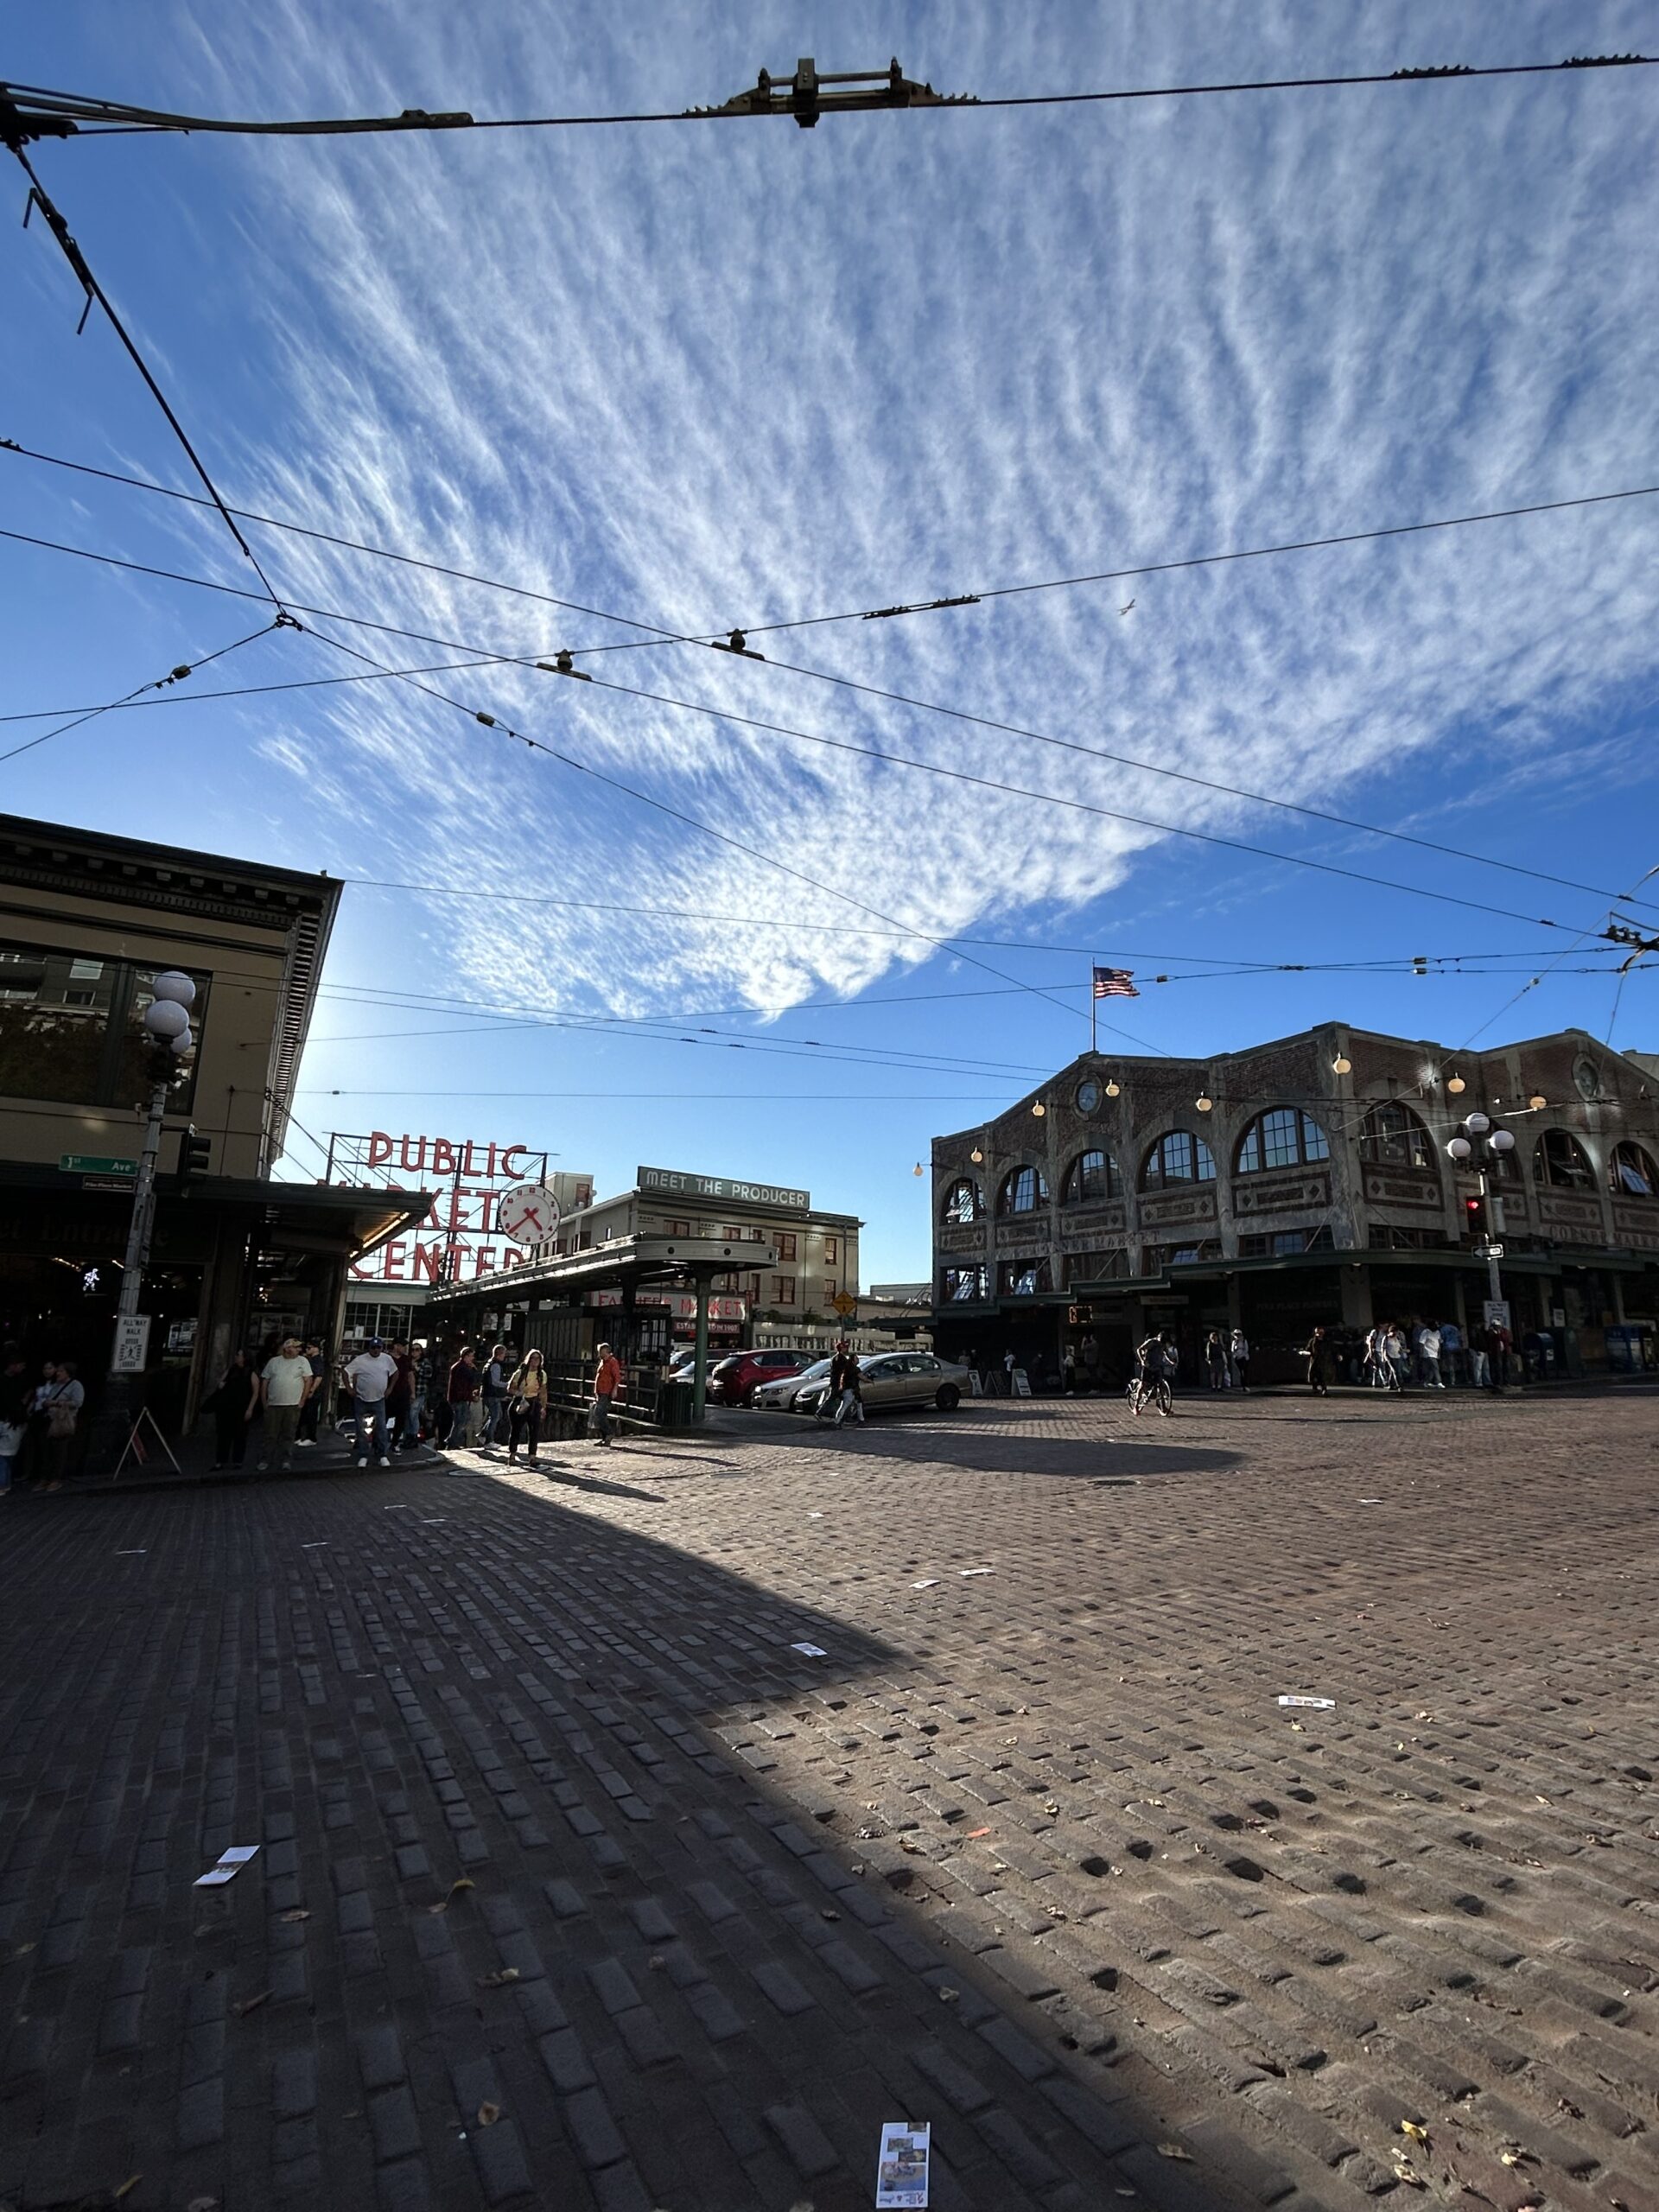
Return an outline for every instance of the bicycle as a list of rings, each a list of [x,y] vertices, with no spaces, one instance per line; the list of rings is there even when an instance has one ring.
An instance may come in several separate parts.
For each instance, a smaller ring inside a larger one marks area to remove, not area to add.
[[[1161,1373],[1153,1379],[1138,1373],[1128,1385],[1127,1395],[1131,1414],[1137,1418],[1143,1407],[1149,1402],[1155,1402],[1162,1417],[1172,1417],[1173,1397],[1167,1376]]]

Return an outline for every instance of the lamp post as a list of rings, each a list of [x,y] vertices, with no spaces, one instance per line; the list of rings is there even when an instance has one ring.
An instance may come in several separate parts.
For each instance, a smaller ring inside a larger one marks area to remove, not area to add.
[[[153,979],[151,1001],[141,1020],[152,1050],[149,1071],[151,1084],[143,1143],[135,1174],[131,1213],[123,1264],[111,1362],[89,1450],[91,1459],[112,1465],[131,1428],[141,1398],[141,1381],[148,1350],[130,1325],[138,1318],[144,1272],[153,1234],[156,1164],[169,1090],[178,1078],[182,1060],[194,1042],[189,1014],[197,993],[192,978],[180,971],[164,971]]]
[[[1485,1113],[1475,1111],[1467,1116],[1446,1147],[1448,1154],[1459,1167],[1473,1163],[1479,1186],[1485,1247],[1477,1247],[1476,1257],[1484,1256],[1488,1270],[1489,1302],[1503,1305],[1499,1266],[1503,1226],[1501,1198],[1492,1186],[1503,1162],[1515,1148],[1515,1135],[1504,1127],[1495,1128]]]

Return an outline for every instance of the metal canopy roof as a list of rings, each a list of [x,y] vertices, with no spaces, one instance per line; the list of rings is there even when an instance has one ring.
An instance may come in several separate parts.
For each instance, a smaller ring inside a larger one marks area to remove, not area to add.
[[[716,1274],[770,1268],[779,1265],[775,1247],[765,1241],[635,1235],[533,1264],[499,1271],[433,1293],[426,1302],[435,1306],[488,1305],[566,1291],[636,1287],[647,1281],[707,1279]]]

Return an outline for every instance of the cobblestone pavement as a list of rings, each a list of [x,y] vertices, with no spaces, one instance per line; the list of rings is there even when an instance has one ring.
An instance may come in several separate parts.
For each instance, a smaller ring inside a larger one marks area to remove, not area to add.
[[[1654,1662],[1659,1396],[1198,1401],[1133,1424],[1119,1404],[987,1403],[835,1435],[769,1415],[725,1415],[695,1439],[559,1446],[533,1475],[493,1461],[111,1498],[16,1499],[0,1510],[0,1773],[7,1803],[0,1881],[0,2199],[21,2208],[552,2206],[610,2212],[844,2212],[872,2203],[879,2124],[934,2123],[933,2207],[1220,2212],[1413,2201],[1650,2212],[1659,2206],[1659,1708]],[[229,1885],[191,1887],[223,1847],[262,1847]],[[1280,1707],[1289,1693],[1333,1698],[1334,1710]]]

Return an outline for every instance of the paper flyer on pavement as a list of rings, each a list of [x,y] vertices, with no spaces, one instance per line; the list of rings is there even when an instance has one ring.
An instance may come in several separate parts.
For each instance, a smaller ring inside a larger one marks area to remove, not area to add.
[[[881,2133],[875,2202],[879,2212],[885,2208],[926,2208],[928,2204],[928,2179],[931,2124],[884,2123]]]

